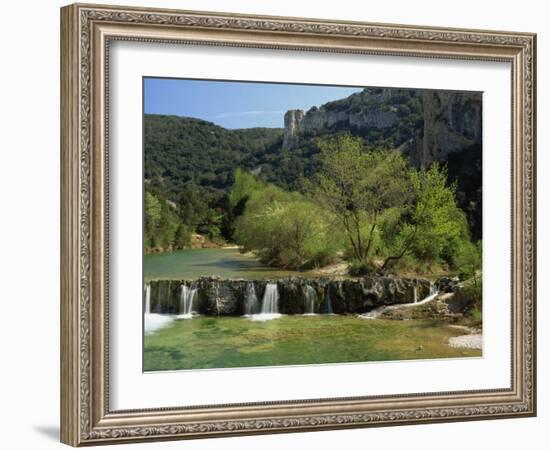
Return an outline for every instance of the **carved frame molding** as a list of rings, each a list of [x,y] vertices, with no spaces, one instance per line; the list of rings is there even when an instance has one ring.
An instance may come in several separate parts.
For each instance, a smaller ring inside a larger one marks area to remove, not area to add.
[[[535,135],[536,38],[535,34],[363,23],[291,18],[75,4],[61,9],[61,181],[62,185],[61,348],[61,440],[73,446],[147,440],[191,438],[449,421],[529,416],[536,415],[536,365],[535,306],[536,248]],[[311,400],[131,411],[111,411],[108,406],[108,189],[108,79],[109,45],[114,40],[231,46],[304,51],[345,52],[437,58],[508,61],[512,67],[512,276],[512,386],[508,389]]]

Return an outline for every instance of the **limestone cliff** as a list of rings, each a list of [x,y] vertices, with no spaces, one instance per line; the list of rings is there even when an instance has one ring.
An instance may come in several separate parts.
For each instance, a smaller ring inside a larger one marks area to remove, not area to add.
[[[450,153],[457,152],[477,144],[481,147],[482,125],[481,93],[469,92],[376,88],[367,88],[342,100],[328,103],[320,107],[314,107],[305,113],[301,110],[289,110],[285,115],[285,122],[283,149],[287,150],[296,147],[301,141],[332,130],[343,129],[362,136],[369,145],[392,145],[407,154],[412,164],[424,167],[435,161],[445,160]]]
[[[389,128],[396,125],[399,119],[396,108],[389,106],[392,96],[398,94],[403,90],[372,89],[368,88],[363,91],[343,99],[328,103],[320,107],[313,107],[305,113],[301,110],[289,110],[285,115],[285,122],[283,149],[293,148],[299,142],[301,137],[313,136],[332,129],[337,128],[354,130],[379,129]]]
[[[304,110],[290,110],[285,113],[284,120],[283,148],[284,149],[288,149],[294,147],[298,143],[299,139],[299,135],[302,131],[299,125],[303,123],[304,115]]]
[[[482,136],[482,118],[481,93],[435,91],[427,90],[423,92],[423,103],[424,121],[422,142],[417,152],[410,154],[411,162],[416,165],[424,167],[435,161],[446,160],[449,154],[461,151],[476,144],[481,144]]]

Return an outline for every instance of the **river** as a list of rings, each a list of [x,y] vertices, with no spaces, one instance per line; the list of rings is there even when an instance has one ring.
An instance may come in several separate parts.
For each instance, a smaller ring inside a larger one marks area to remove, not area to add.
[[[241,254],[237,248],[226,248],[222,249],[198,249],[175,251],[177,252],[145,255],[143,259],[143,273],[145,281],[165,279],[194,280],[202,276],[217,276],[227,279],[241,278],[246,279],[279,278],[291,276],[307,276],[306,273],[269,267],[261,263],[254,257]]]

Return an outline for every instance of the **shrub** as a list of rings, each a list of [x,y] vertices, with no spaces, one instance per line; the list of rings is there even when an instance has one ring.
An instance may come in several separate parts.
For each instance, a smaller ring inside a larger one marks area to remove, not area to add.
[[[262,262],[275,266],[295,269],[316,267],[332,262],[340,245],[338,235],[330,225],[331,221],[327,219],[327,214],[316,205],[297,193],[290,193],[268,184],[262,185],[247,183],[255,189],[251,191],[243,190],[242,184],[238,186],[239,194],[232,197],[237,201],[246,195],[247,200],[244,212],[235,222],[235,240],[247,250],[255,250]]]

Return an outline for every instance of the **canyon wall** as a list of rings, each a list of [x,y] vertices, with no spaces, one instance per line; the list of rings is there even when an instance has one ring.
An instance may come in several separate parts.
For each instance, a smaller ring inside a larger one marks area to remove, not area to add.
[[[283,149],[290,149],[298,145],[301,141],[332,130],[345,129],[364,136],[367,143],[377,145],[372,136],[387,135],[395,136],[395,146],[407,154],[412,165],[424,168],[434,161],[444,161],[450,153],[461,151],[477,144],[481,146],[482,132],[482,108],[481,93],[431,90],[414,90],[382,88],[378,89],[368,88],[344,99],[329,103],[318,108],[314,107],[306,112],[302,110],[290,110],[286,112],[284,119]],[[419,114],[419,120],[407,122],[407,112]],[[408,105],[403,103],[403,97],[408,95],[415,100]],[[416,110],[412,111],[409,105],[416,106]]]

